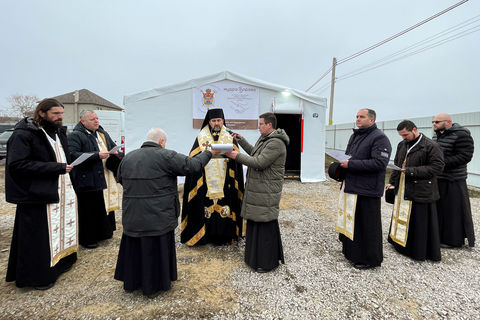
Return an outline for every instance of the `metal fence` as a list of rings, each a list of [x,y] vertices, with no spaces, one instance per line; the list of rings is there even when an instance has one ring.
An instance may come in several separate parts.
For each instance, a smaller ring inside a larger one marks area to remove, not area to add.
[[[462,126],[469,129],[473,138],[475,149],[473,159],[468,165],[468,173],[467,184],[476,187],[480,187],[480,149],[479,145],[480,141],[480,112],[467,113],[451,114],[454,123],[458,123]],[[346,123],[342,124],[332,125],[326,127],[326,150],[338,150],[345,151],[349,138],[352,133],[352,129],[355,128],[355,123]],[[377,126],[385,133],[390,140],[393,149],[391,159],[393,159],[397,144],[401,141],[396,129],[398,123],[405,119],[394,120],[377,122]],[[410,118],[416,125],[419,131],[429,137],[433,137],[433,131],[432,124],[433,116],[429,117]]]

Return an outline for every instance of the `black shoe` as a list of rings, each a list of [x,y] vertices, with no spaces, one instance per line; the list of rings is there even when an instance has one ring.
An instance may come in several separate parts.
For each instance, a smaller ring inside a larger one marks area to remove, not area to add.
[[[255,271],[258,273],[266,273],[270,271],[271,270],[267,270],[262,268],[257,268]]]
[[[354,266],[354,268],[361,270],[374,268],[374,266],[367,264],[356,263],[352,266]]]
[[[54,286],[54,282],[51,283],[44,286],[35,286],[34,289],[43,291],[46,290],[47,290],[53,287]]]
[[[93,249],[98,247],[98,242],[94,242],[94,243],[83,245],[85,248],[89,249]]]
[[[440,248],[452,248],[454,247],[446,244],[440,243]]]

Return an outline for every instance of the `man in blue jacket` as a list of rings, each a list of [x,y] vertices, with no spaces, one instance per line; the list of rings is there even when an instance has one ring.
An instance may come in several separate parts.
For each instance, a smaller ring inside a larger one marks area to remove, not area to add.
[[[340,231],[337,223],[337,229],[342,233],[338,236],[343,245],[343,255],[352,262],[356,269],[366,269],[379,266],[383,260],[381,216],[381,200],[385,183],[386,168],[391,154],[391,146],[387,136],[375,125],[376,115],[375,110],[367,109],[360,109],[356,116],[356,125],[359,129],[354,129],[347,146],[345,154],[352,156],[349,160],[340,161],[340,166],[347,170],[342,193],[345,198],[345,214],[352,223],[350,232]]]

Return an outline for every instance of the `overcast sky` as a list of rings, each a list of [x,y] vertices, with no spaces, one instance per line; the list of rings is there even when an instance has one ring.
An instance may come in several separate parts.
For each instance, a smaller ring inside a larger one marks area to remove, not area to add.
[[[2,0],[0,4],[0,107],[7,107],[7,96],[15,93],[36,95],[41,98],[59,95],[78,89],[86,88],[118,105],[123,106],[123,96],[196,78],[227,70],[273,83],[301,90],[307,89],[331,66],[333,56],[342,59],[385,39],[455,4],[461,0],[387,0],[339,1],[227,0],[176,0],[172,1],[92,0],[75,1],[65,0]],[[431,115],[441,112],[454,113],[480,111],[480,32],[475,32],[464,37],[336,83],[334,105],[334,124],[354,121],[356,111],[362,107],[373,107],[377,112],[379,121]],[[464,4],[389,43],[338,66],[336,74],[339,78],[355,70],[473,18],[480,19],[480,2],[471,0]],[[311,91],[316,91],[330,81],[329,75]],[[328,87],[317,93],[329,99],[330,91]],[[479,21],[473,23],[457,32],[480,25]]]

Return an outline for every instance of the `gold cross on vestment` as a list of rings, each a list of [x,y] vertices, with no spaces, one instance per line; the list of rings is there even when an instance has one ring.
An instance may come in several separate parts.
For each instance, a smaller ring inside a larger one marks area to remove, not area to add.
[[[207,141],[201,145],[204,146],[206,148],[211,147],[211,145],[209,141]]]

